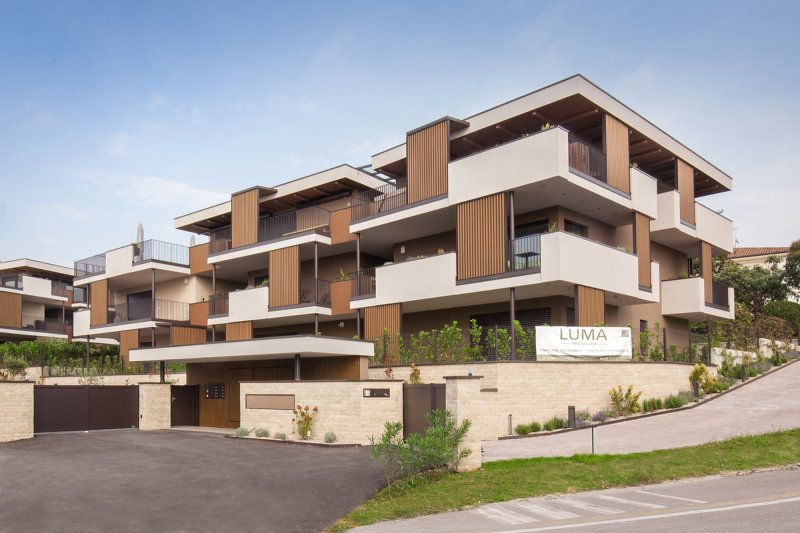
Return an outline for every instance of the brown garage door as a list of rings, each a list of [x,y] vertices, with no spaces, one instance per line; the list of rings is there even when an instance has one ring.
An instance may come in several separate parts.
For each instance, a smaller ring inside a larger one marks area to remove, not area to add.
[[[445,410],[446,406],[446,384],[403,384],[403,426],[404,438],[413,433],[423,433],[428,426],[425,415],[434,409]]]
[[[66,431],[73,431],[138,427],[139,409],[138,386],[59,386],[37,385],[34,389],[34,429],[35,433]]]

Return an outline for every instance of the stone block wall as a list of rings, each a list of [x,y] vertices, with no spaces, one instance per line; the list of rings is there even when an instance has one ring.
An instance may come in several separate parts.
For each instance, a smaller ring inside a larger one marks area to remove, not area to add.
[[[7,442],[31,438],[34,436],[34,426],[33,422],[34,414],[34,384],[30,382],[10,382],[0,381],[0,442]]]
[[[370,380],[366,381],[290,381],[268,382],[241,382],[240,389],[241,426],[248,429],[267,428],[272,435],[282,431],[289,438],[297,438],[292,432],[293,411],[288,409],[247,409],[247,395],[294,395],[294,403],[303,406],[318,407],[312,428],[312,440],[323,440],[325,433],[331,431],[335,433],[339,443],[368,444],[370,435],[379,436],[386,421],[403,421],[403,401],[402,380]],[[363,397],[364,388],[380,388],[389,389],[389,398]]]
[[[138,388],[139,392],[139,429],[145,431],[167,429],[171,428],[171,385],[167,383],[140,383]]]

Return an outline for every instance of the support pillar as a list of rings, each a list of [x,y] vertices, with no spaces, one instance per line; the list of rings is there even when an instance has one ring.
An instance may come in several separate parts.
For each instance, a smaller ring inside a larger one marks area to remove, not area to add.
[[[510,313],[510,327],[511,351],[510,358],[516,361],[517,343],[517,338],[515,324],[515,288],[511,286],[509,297],[510,305],[509,309]],[[509,227],[508,231],[509,239],[509,245],[508,250],[509,258],[512,262],[514,259],[515,222],[515,216],[514,191],[508,192],[509,202],[509,215],[508,219]]]
[[[300,381],[301,379],[301,368],[300,361],[301,359],[299,354],[295,354],[294,359],[294,380],[296,381]]]
[[[151,319],[154,320],[156,319],[156,293],[155,289],[156,283],[156,269],[151,269]]]
[[[34,381],[0,381],[0,405],[4,409],[0,419],[0,443],[34,438]]]
[[[481,397],[480,385],[482,376],[445,376],[446,388],[446,409],[453,414],[456,424],[460,425],[463,420],[471,420],[471,427],[459,447],[459,451],[465,448],[471,449],[470,455],[460,461],[457,470],[462,471],[475,470],[481,468],[481,434],[487,429],[482,426],[483,403]]]
[[[145,431],[169,429],[171,426],[171,384],[161,383],[144,382],[139,384],[139,429]]]

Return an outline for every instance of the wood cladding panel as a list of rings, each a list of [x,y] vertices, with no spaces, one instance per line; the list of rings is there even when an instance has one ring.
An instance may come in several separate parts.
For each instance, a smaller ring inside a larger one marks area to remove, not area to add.
[[[226,341],[244,340],[253,339],[253,332],[252,321],[244,321],[242,322],[231,322],[226,325]]]
[[[22,295],[8,292],[0,292],[0,326],[12,328],[22,328]]]
[[[258,243],[259,196],[259,191],[254,189],[233,195],[231,196],[231,206],[232,247],[235,248]]]
[[[365,308],[364,313],[364,322],[365,340],[375,341],[381,338],[386,328],[392,336],[401,333],[401,304],[389,304]]]
[[[74,304],[74,289],[66,289],[66,293],[65,294],[67,299],[66,304],[65,302],[66,307],[72,307]]]
[[[211,301],[203,301],[189,304],[189,320],[191,325],[194,326],[206,327],[208,324],[208,319],[210,312]]]
[[[269,307],[278,307],[299,304],[299,274],[300,266],[298,245],[274,250],[269,252]]]
[[[694,178],[694,169],[686,163],[678,159],[676,163],[677,182],[680,200],[680,219],[693,225],[695,224],[695,201]]]
[[[505,272],[506,226],[506,200],[504,192],[465,202],[457,205],[457,278],[461,280],[499,274]]]
[[[332,245],[353,241],[356,239],[355,234],[350,233],[349,225],[351,220],[352,210],[350,207],[330,212],[330,236]]]
[[[638,282],[641,287],[652,287],[651,270],[650,218],[638,212],[634,214],[634,251],[638,258]]]
[[[331,282],[330,287],[331,309],[331,314],[336,315],[349,314],[353,312],[350,308],[350,300],[353,290],[354,280],[347,280],[345,281],[341,281]]]
[[[138,328],[133,330],[120,331],[119,346],[120,354],[124,364],[129,364],[129,354],[130,350],[139,348],[140,342]]]
[[[446,194],[448,190],[449,133],[449,122],[445,120],[409,134],[407,138],[407,161],[408,169],[407,200],[409,204]]]
[[[576,325],[583,327],[591,327],[605,322],[604,309],[605,309],[604,298],[604,291],[602,290],[580,285],[576,285],[575,290],[575,305]]]
[[[701,274],[704,280],[704,294],[706,303],[713,303],[713,274],[712,251],[712,246],[708,243],[700,241],[700,248]]]
[[[612,186],[626,193],[630,193],[630,165],[629,142],[629,130],[627,126],[611,115],[604,114],[604,138],[607,166],[607,183]]]
[[[103,325],[108,322],[108,280],[101,280],[90,283],[90,326]]]
[[[202,344],[206,342],[207,338],[207,332],[205,327],[197,327],[172,325],[170,331],[170,340],[171,346],[175,346],[195,344]]]
[[[362,376],[361,369],[361,358],[357,356],[350,357],[301,358],[301,380],[326,380],[345,379],[352,380],[367,379],[367,376]]]
[[[209,243],[197,245],[189,248],[189,252],[190,274],[197,274],[206,272],[210,272],[214,267],[208,263],[209,247]]]

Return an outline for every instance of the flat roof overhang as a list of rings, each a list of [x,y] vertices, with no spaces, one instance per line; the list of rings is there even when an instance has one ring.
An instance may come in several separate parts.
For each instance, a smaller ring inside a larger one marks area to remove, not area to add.
[[[192,363],[286,359],[299,355],[303,357],[313,357],[374,356],[374,347],[373,342],[314,335],[293,335],[287,336],[262,338],[245,340],[153,348],[141,348],[130,351],[130,362],[141,362],[170,361]]]

